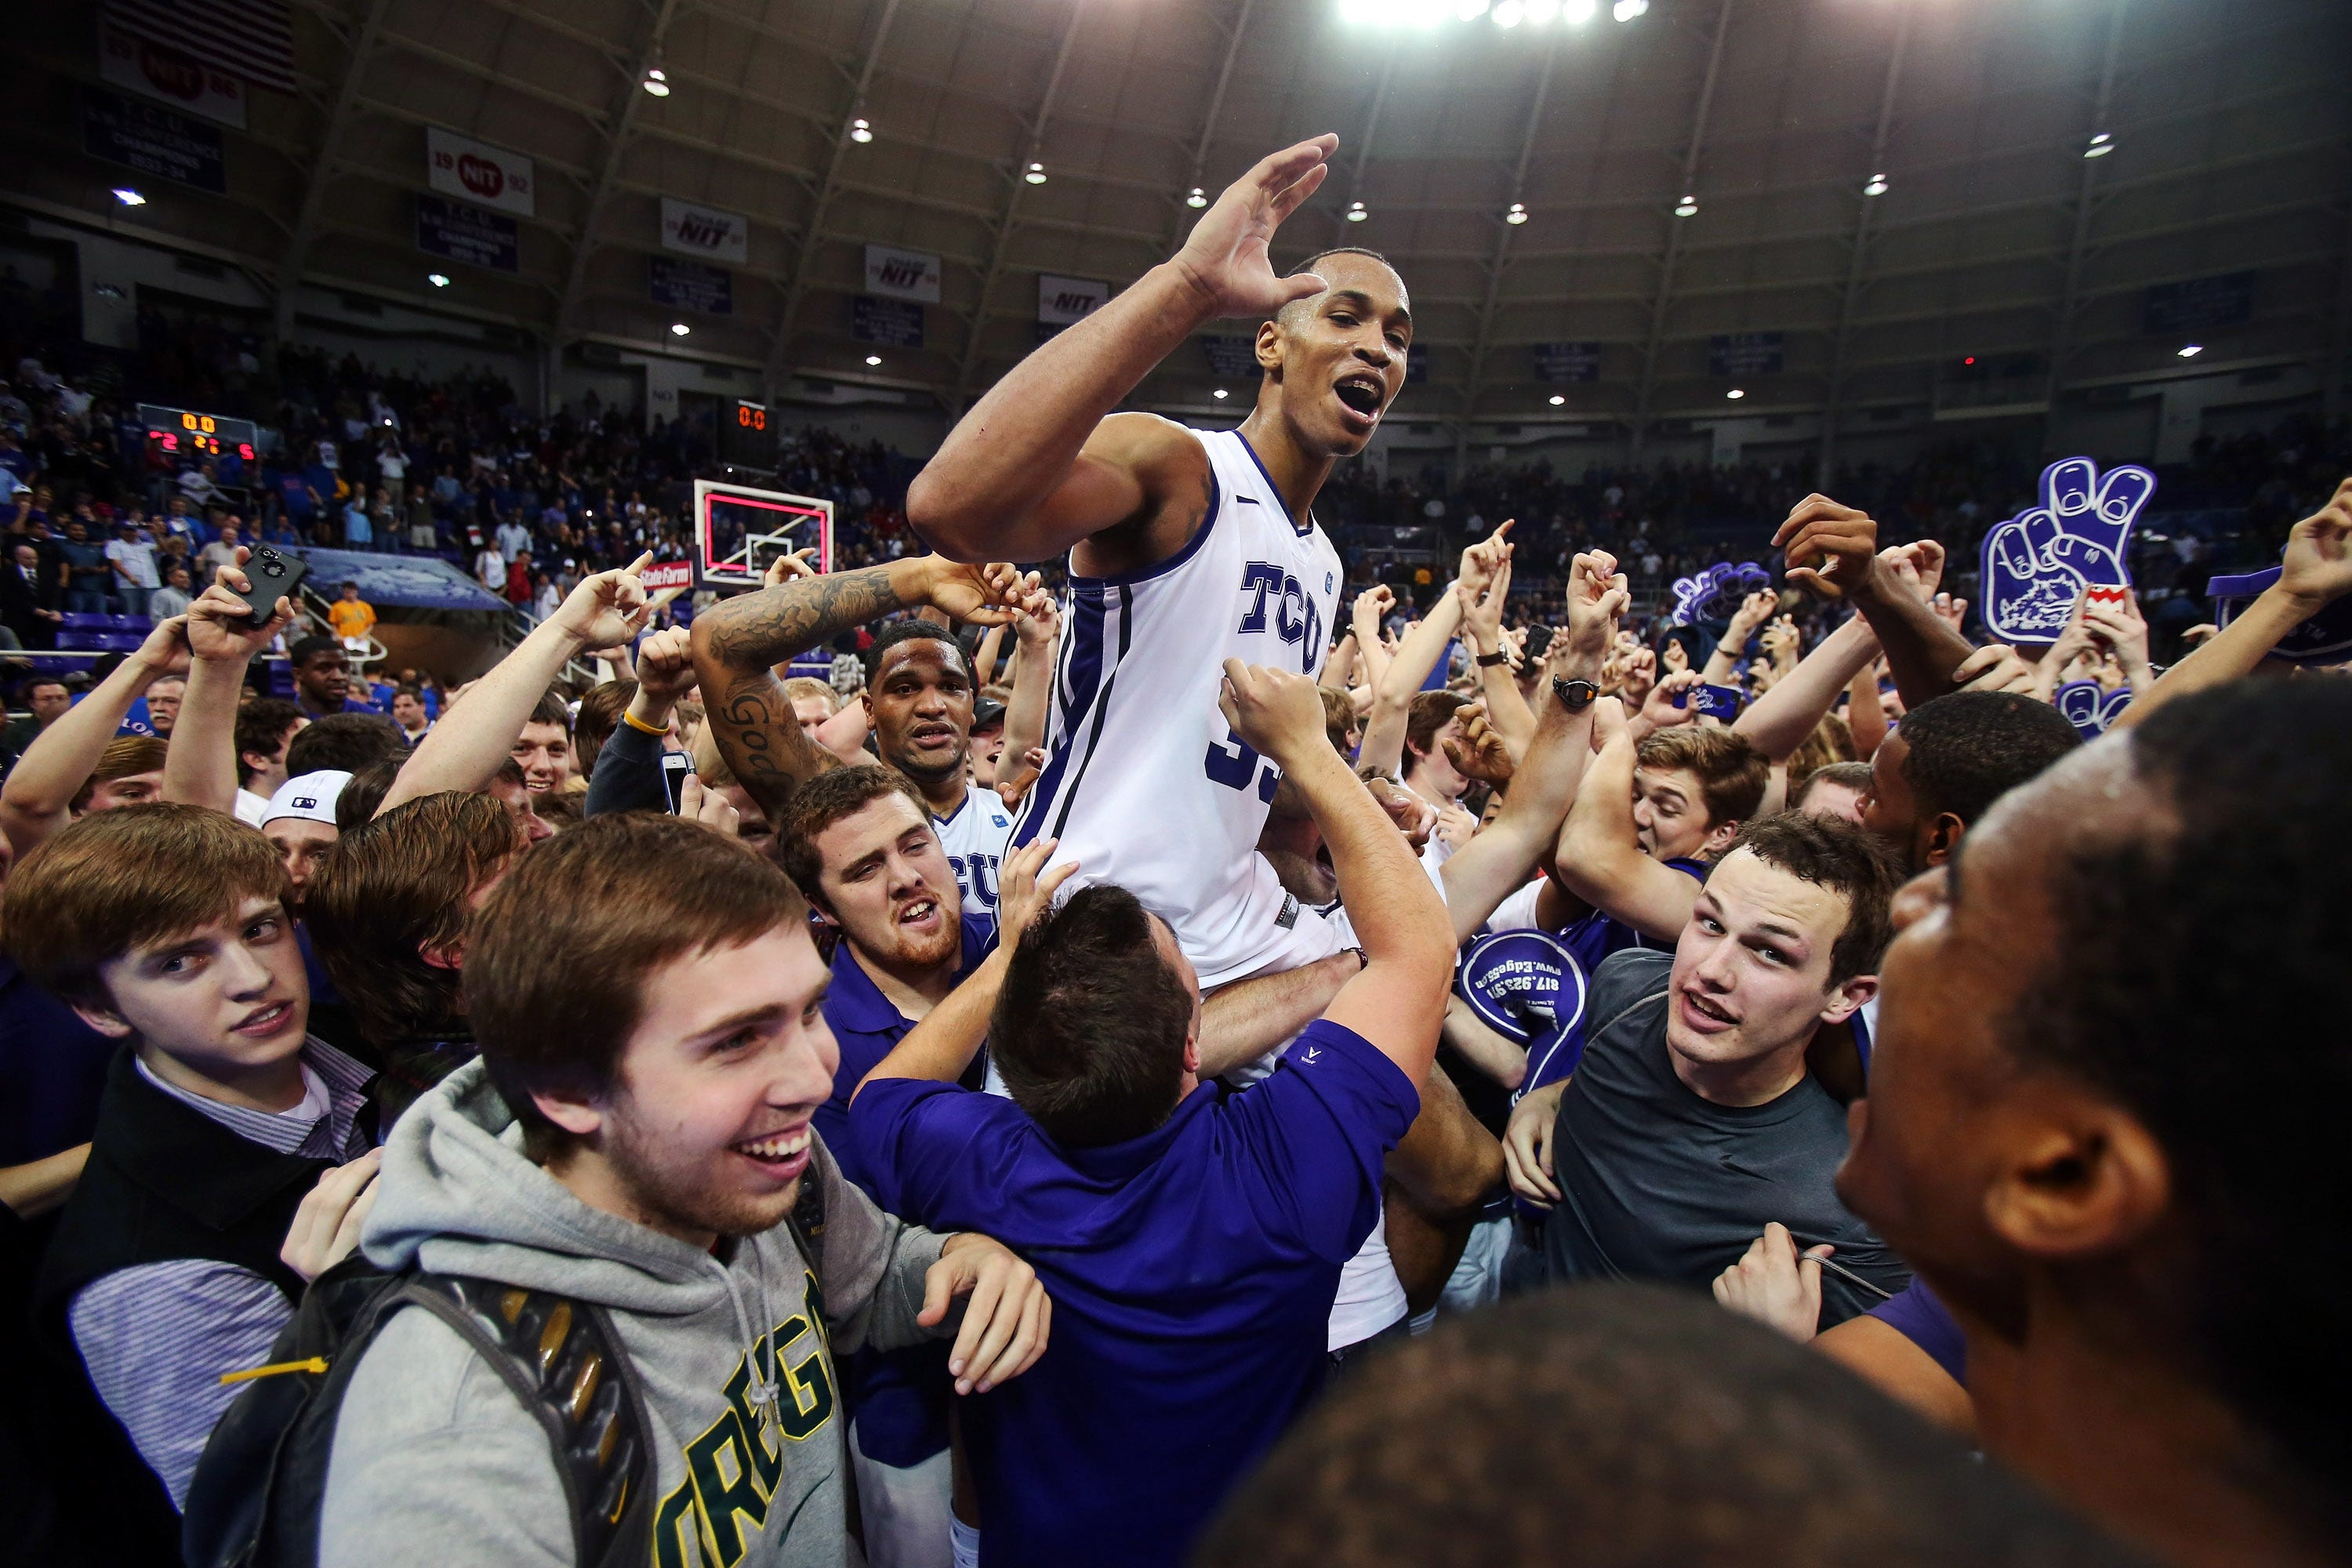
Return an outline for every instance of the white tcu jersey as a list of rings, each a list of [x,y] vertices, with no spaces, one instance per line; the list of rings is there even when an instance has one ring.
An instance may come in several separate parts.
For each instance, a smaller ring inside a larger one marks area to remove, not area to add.
[[[968,781],[966,800],[948,817],[932,816],[933,826],[946,853],[961,894],[963,913],[995,919],[999,901],[1000,867],[1013,831],[1013,812],[994,792]]]
[[[1058,837],[1055,863],[1075,858],[1080,868],[1072,883],[1117,882],[1169,922],[1205,987],[1246,976],[1278,954],[1300,911],[1255,848],[1280,771],[1230,732],[1216,703],[1226,658],[1318,675],[1337,611],[1342,568],[1335,548],[1311,520],[1297,524],[1240,431],[1197,434],[1212,463],[1210,511],[1192,541],[1171,559],[1120,578],[1071,577],[1047,740],[1050,760],[1022,809],[1013,844]]]

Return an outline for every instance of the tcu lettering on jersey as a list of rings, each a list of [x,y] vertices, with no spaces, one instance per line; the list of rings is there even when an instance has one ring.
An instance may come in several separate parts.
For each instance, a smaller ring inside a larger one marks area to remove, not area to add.
[[[1237,629],[1244,634],[1265,632],[1271,612],[1274,630],[1285,644],[1299,650],[1301,672],[1313,674],[1324,649],[1320,609],[1296,575],[1276,563],[1253,561],[1245,565],[1241,586],[1244,609]],[[1326,574],[1326,590],[1331,587],[1330,574]]]

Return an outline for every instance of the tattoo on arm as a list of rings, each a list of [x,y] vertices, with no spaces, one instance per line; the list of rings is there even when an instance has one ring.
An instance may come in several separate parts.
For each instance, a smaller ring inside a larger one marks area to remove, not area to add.
[[[847,629],[908,606],[892,585],[887,566],[792,582],[726,601],[703,613],[695,626],[697,667],[715,742],[731,772],[774,824],[797,784],[840,763],[804,734],[772,668]]]

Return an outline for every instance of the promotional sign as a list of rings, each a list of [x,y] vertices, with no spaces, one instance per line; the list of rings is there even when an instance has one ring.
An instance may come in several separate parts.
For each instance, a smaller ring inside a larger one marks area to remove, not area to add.
[[[1474,941],[1464,954],[1459,978],[1461,994],[1480,1021],[1522,1047],[1562,1025],[1580,1021],[1585,1003],[1585,975],[1567,946],[1549,931],[1529,928],[1492,933]]]
[[[1601,344],[1597,342],[1567,342],[1534,344],[1533,351],[1536,376],[1541,381],[1558,384],[1588,384],[1599,381],[1601,367]]]
[[[1040,273],[1038,277],[1037,321],[1053,326],[1067,326],[1081,321],[1109,300],[1111,288],[1108,282]]]
[[[1783,334],[1778,331],[1713,335],[1709,340],[1710,374],[1720,376],[1737,376],[1780,373],[1783,368]]]
[[[1755,562],[1737,563],[1719,562],[1691,576],[1676,579],[1672,585],[1675,598],[1670,625],[1692,626],[1707,621],[1727,620],[1743,596],[1771,586],[1771,574]]]
[[[2330,666],[2352,662],[2352,597],[2336,599],[2283,637],[2267,657],[2286,663],[2314,666]],[[2215,624],[2225,628],[2244,607],[2280,579],[2282,567],[2273,566],[2252,574],[2211,578],[2207,589],[2216,607]]]
[[[239,78],[170,47],[145,39],[111,25],[100,25],[100,78],[110,85],[154,98],[216,122],[241,130],[247,127],[246,87]]]
[[[853,299],[851,331],[854,339],[887,346],[919,349],[924,346],[925,320],[922,306],[914,303],[860,295]]]
[[[669,588],[690,589],[694,583],[694,563],[690,561],[656,562],[635,574],[648,593],[656,593]]]
[[[1674,705],[1678,708],[1696,709],[1698,714],[1729,723],[1736,720],[1745,701],[1743,694],[1738,689],[1707,684],[1702,684],[1675,695]]]
[[[510,273],[519,273],[519,228],[511,219],[469,208],[421,193],[416,195],[417,247],[425,253],[481,268]]]
[[[2154,335],[2175,336],[2217,327],[2242,324],[2252,318],[2256,274],[2249,271],[2151,286],[2144,292],[2143,331]]]
[[[225,144],[221,132],[158,107],[128,100],[95,88],[81,89],[83,147],[86,154],[215,194],[226,195]]]
[[[742,265],[748,264],[749,218],[744,215],[707,207],[666,196],[660,200],[660,244],[665,248],[703,258]]]
[[[2084,679],[2063,682],[2052,696],[2053,704],[2075,728],[2085,741],[2095,740],[2108,730],[2131,701],[2134,693],[2127,684],[2109,691],[2095,680]]]
[[[535,184],[531,159],[434,127],[426,128],[428,184],[433,189],[458,198],[525,216],[533,216]]]
[[[1993,638],[2006,642],[2048,644],[2057,640],[2085,589],[2129,591],[2128,543],[2131,531],[2155,492],[2158,480],[2147,469],[2126,465],[2101,476],[2094,459],[2077,456],[2051,464],[2040,476],[2041,504],[1990,530],[1982,545],[1979,611]]]
[[[1251,337],[1208,335],[1200,339],[1212,374],[1224,379],[1256,379],[1261,374],[1255,356],[1255,339]]]
[[[865,247],[866,291],[870,294],[925,303],[940,303],[942,269],[940,258],[936,254],[899,249],[870,243]]]
[[[662,257],[650,257],[648,262],[650,297],[655,303],[708,314],[725,315],[732,313],[731,274],[724,268]]]

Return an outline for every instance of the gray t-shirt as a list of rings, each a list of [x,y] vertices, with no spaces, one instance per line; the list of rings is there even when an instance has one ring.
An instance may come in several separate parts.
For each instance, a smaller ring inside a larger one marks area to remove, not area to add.
[[[1794,1088],[1764,1105],[1728,1108],[1704,1100],[1675,1077],[1666,1042],[1667,991],[1675,953],[1635,949],[1612,954],[1592,973],[1587,1014],[1595,1027],[1561,1100],[1552,1147],[1557,1183],[1565,1195],[1546,1221],[1543,1247],[1551,1280],[1632,1278],[1706,1289],[1721,1270],[1737,1261],[1770,1220],[1788,1226],[1802,1245],[1832,1241],[1836,1262],[1893,1292],[1908,1283],[1909,1270],[1835,1195],[1832,1179],[1848,1147],[1844,1109],[1809,1074]],[[1869,1310],[1880,1300],[1824,1270],[1822,1328]]]

